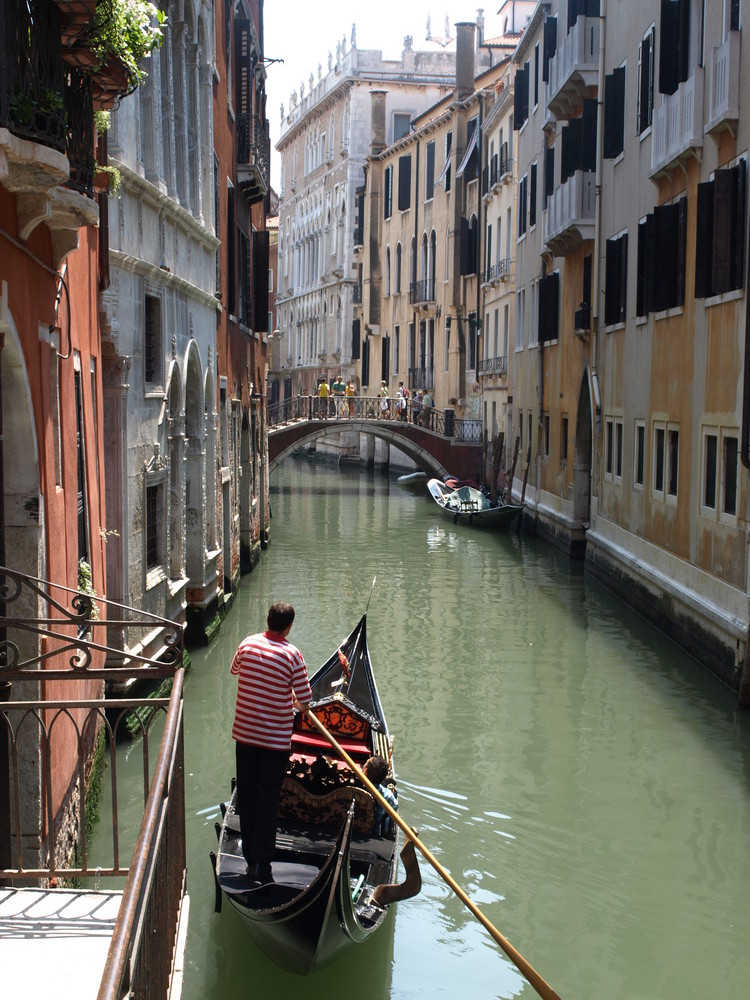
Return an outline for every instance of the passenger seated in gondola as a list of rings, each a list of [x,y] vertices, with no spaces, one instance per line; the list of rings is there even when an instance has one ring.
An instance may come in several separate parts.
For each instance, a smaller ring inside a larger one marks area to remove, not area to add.
[[[372,782],[386,801],[394,810],[398,810],[398,800],[394,783],[385,784],[389,769],[387,761],[381,756],[375,755],[369,758],[364,765],[363,770],[364,775]],[[385,835],[391,831],[393,826],[393,821],[380,803],[376,801],[375,833],[379,836]]]

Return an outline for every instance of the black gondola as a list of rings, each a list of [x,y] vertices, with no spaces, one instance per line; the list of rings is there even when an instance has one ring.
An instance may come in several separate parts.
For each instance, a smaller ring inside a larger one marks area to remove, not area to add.
[[[295,717],[291,756],[280,803],[272,883],[256,888],[247,876],[233,794],[220,829],[218,853],[212,855],[217,885],[217,910],[223,894],[240,914],[251,936],[280,967],[306,974],[330,962],[351,945],[363,941],[383,923],[390,903],[419,892],[419,873],[410,842],[403,852],[409,873],[403,886],[396,885],[398,827],[383,817],[372,794],[360,785],[352,771],[306,718],[298,713]],[[349,636],[310,680],[313,693],[311,709],[350,757],[361,767],[371,755],[381,755],[389,764],[388,782],[394,783],[391,761],[392,744],[376,686],[367,643],[365,614]]]

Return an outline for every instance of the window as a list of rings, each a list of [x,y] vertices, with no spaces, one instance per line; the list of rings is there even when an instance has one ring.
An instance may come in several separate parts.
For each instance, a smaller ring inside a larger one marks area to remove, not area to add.
[[[539,292],[538,329],[538,341],[542,343],[558,339],[559,333],[559,272],[554,272],[541,278]]]
[[[658,206],[639,223],[636,286],[636,315],[644,316],[653,311],[658,311],[683,306],[685,294],[686,239],[687,223],[687,200],[684,196],[677,203]]]
[[[659,67],[659,92],[670,96],[676,92],[680,83],[688,80],[690,68],[689,64],[690,30],[690,7],[692,0],[662,0],[661,7]]]
[[[627,262],[627,233],[620,236],[606,241],[605,317],[605,325],[612,325],[624,323],[626,314]]]
[[[444,189],[446,193],[450,191],[451,185],[451,160],[450,160],[452,144],[452,131],[447,131],[445,138],[445,155],[443,168],[435,183],[439,184],[444,181]]]
[[[605,479],[612,479],[613,461],[613,419],[607,418],[605,425]]]
[[[560,459],[562,463],[567,463],[568,455],[569,418],[566,416],[562,416],[561,421]]]
[[[400,325],[394,326],[393,345],[393,370],[394,374],[400,372]]]
[[[594,171],[596,167],[597,127],[597,104],[595,100],[583,100],[583,115],[570,121],[561,130],[561,163],[560,184],[564,183],[577,171]]]
[[[743,288],[744,275],[745,190],[746,178],[745,159],[739,161],[735,167],[716,171],[713,180],[698,185],[695,279],[695,294],[699,299]]]
[[[479,119],[475,117],[468,122],[467,129],[467,141],[465,150],[460,164],[456,172],[456,177],[463,176],[467,182],[478,178],[479,168],[478,150],[479,142]]]
[[[146,570],[150,570],[162,564],[163,560],[162,549],[162,539],[161,522],[163,510],[163,493],[164,487],[163,483],[146,484],[146,511],[145,548]]]
[[[411,113],[395,112],[393,118],[393,140],[394,142],[408,135],[411,129]]]
[[[729,4],[730,12],[730,25],[729,23],[730,30],[736,31],[740,30],[740,8],[741,4],[740,0],[730,0]]]
[[[399,211],[404,211],[410,209],[411,179],[411,154],[399,157],[398,165],[398,207]]]
[[[623,453],[623,424],[620,419],[615,422],[615,446],[614,475],[615,479],[621,481],[622,479]]]
[[[613,73],[605,77],[604,122],[603,153],[604,158],[616,158],[624,151],[625,97],[625,66],[614,69]]]
[[[385,297],[389,297],[391,293],[391,255],[390,246],[386,247],[385,262],[385,287],[384,291]]]
[[[665,428],[661,426],[654,427],[654,450],[652,480],[654,493],[663,495],[664,491],[665,469]]]
[[[460,266],[460,275],[466,275],[477,274],[479,263],[479,223],[476,215],[472,214],[469,220],[461,218]]]
[[[159,384],[162,379],[162,367],[163,355],[161,325],[161,299],[146,293],[145,298],[144,347],[144,358],[145,380],[147,384]]]
[[[679,431],[676,429],[669,429],[667,440],[668,444],[667,465],[667,492],[669,496],[676,497],[678,488],[678,468],[679,446]]]
[[[734,432],[725,433],[713,428],[707,428],[703,434],[703,463],[701,508],[704,515],[720,513],[732,519],[737,516],[738,438]]]
[[[400,242],[396,245],[395,266],[395,293],[398,294],[401,292],[401,282],[402,260],[402,247]]]
[[[426,149],[425,200],[432,200],[434,196],[435,176],[435,141],[431,141],[427,145]]]
[[[638,421],[635,426],[635,443],[634,466],[634,483],[636,487],[643,488],[645,480],[645,423]]]
[[[527,120],[529,113],[529,62],[526,61],[522,69],[519,69],[516,73],[514,85],[514,115],[513,126],[515,130],[520,130]]]
[[[518,190],[517,204],[518,224],[518,237],[519,239],[525,235],[527,228],[527,193],[528,179],[526,175],[519,181]]]
[[[655,28],[652,26],[643,38],[639,50],[638,74],[637,115],[636,131],[640,136],[651,126],[653,110],[654,82],[654,62]]]
[[[537,41],[534,51],[534,108],[538,107],[539,99],[539,75],[540,53],[540,47]]]
[[[525,336],[525,316],[526,296],[525,289],[522,289],[517,292],[516,315],[515,348],[518,350],[524,348]]]
[[[677,497],[678,489],[679,459],[679,431],[678,427],[656,423],[654,427],[654,439],[652,493],[662,499],[666,498],[674,501]]]
[[[550,418],[549,414],[544,414],[543,419],[543,456],[548,459],[550,452]]]
[[[717,501],[718,475],[718,437],[716,433],[704,432],[703,445],[703,478],[702,507],[716,511]]]
[[[389,219],[392,214],[392,200],[393,178],[393,167],[390,165],[385,168],[384,177],[384,218]]]
[[[622,478],[623,448],[623,423],[621,419],[611,417],[606,419],[605,430],[605,479],[611,480],[615,482],[621,482]]]
[[[556,55],[557,33],[557,20],[556,16],[547,16],[544,23],[543,44],[542,79],[545,83],[549,83],[549,62]]]
[[[543,189],[543,205],[545,209],[549,196],[553,193],[554,189],[555,157],[555,150],[554,146],[549,146],[545,149],[544,158]]]
[[[537,183],[537,164],[533,163],[530,168],[529,195],[529,226],[533,228],[536,224]]]

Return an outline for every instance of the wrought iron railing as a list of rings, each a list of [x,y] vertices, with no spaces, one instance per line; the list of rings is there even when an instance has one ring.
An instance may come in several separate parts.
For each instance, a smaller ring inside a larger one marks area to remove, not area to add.
[[[270,137],[265,123],[258,115],[244,114],[236,114],[236,139],[237,161],[239,165],[247,165],[256,167],[266,187],[268,187],[270,159]]]
[[[430,302],[435,302],[435,278],[429,278],[411,282],[409,288],[409,300],[410,304]]]
[[[502,374],[507,372],[507,356],[496,356],[498,357],[486,358],[478,362],[477,372],[481,374]]]
[[[43,879],[45,884],[89,878],[126,877],[98,1000],[166,996],[172,973],[184,897],[186,865],[184,791],[182,626],[167,619],[0,567],[0,687],[5,697],[0,702],[0,780],[0,835],[0,881],[13,884]],[[122,792],[116,749],[130,732],[133,752],[141,757],[143,815],[132,858],[119,820],[124,802],[132,797],[132,786]],[[172,682],[169,697],[104,698],[105,683],[150,679]],[[99,819],[94,840],[90,800],[94,800],[97,780],[105,781],[107,808]],[[126,639],[124,650],[109,643],[112,634]],[[47,689],[55,696],[40,697]]]

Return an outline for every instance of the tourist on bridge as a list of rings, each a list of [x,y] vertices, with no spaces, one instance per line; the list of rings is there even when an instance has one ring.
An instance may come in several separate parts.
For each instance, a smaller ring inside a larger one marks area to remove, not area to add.
[[[422,426],[432,429],[432,415],[434,407],[434,402],[430,394],[429,389],[425,389],[422,396],[422,415],[421,420]]]
[[[267,617],[267,631],[246,637],[241,643],[232,661],[231,673],[238,676],[237,700],[232,735],[236,742],[237,809],[239,813],[242,849],[251,879],[262,885],[273,881],[271,863],[275,849],[277,815],[281,790],[290,754],[294,709],[306,711],[312,698],[305,661],[299,650],[286,639],[295,617],[293,605],[278,600],[270,606]]]
[[[318,387],[319,405],[319,417],[326,419],[328,415],[329,400],[330,394],[330,387],[325,377],[323,377]]]
[[[345,396],[347,397],[348,405],[348,413],[349,417],[354,417],[354,405],[355,388],[350,378],[346,383],[345,392]]]
[[[390,412],[389,395],[387,386],[385,380],[381,380],[380,386],[378,394],[381,400],[380,407],[382,419],[390,419]]]
[[[404,391],[403,382],[400,382],[396,394],[396,414],[398,419],[402,422],[406,420],[407,410],[407,403]]]
[[[342,415],[341,410],[342,405],[341,400],[345,394],[346,386],[340,374],[335,377],[335,378],[332,384],[332,389],[334,400],[334,405],[335,415],[337,418]]]
[[[420,424],[422,405],[422,390],[415,390],[412,406],[412,417],[415,424]]]

